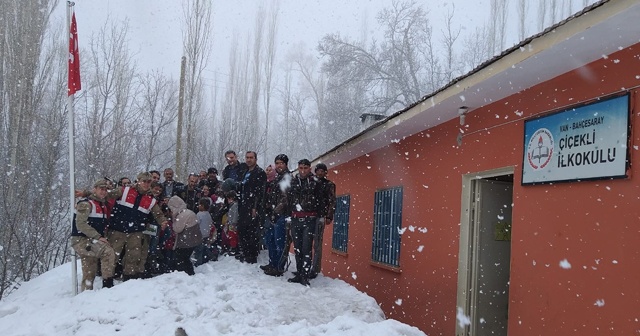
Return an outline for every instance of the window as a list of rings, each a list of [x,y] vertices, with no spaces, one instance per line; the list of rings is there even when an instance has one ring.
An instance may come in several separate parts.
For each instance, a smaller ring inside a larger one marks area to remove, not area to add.
[[[389,188],[391,189],[380,190],[375,193],[374,202],[374,221],[373,226],[372,261],[395,267],[399,267],[400,242],[401,217],[402,213],[402,199],[403,191],[402,187]]]
[[[345,253],[347,252],[348,236],[350,205],[350,195],[336,197],[336,207],[334,217],[333,230],[332,249]]]

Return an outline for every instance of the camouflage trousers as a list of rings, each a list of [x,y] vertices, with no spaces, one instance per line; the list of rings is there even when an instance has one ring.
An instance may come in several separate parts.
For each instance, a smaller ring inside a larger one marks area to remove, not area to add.
[[[80,258],[82,267],[82,277],[81,290],[92,290],[98,267],[98,259],[101,264],[101,274],[104,279],[111,278],[114,276],[115,261],[115,253],[112,247],[102,242],[86,237],[71,237],[71,244],[73,249]]]
[[[108,232],[108,240],[112,245],[117,258],[124,252],[123,265],[123,276],[132,276],[143,273],[148,251],[148,243],[146,249],[144,252],[145,238],[143,232],[127,233],[112,230]]]

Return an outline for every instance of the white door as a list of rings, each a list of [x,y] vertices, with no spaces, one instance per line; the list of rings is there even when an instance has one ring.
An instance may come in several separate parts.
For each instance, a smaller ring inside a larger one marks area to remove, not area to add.
[[[472,206],[472,224],[471,268],[470,284],[471,292],[469,305],[471,325],[470,335],[477,336],[489,335],[494,336],[507,336],[508,304],[509,300],[510,256],[511,244],[510,237],[511,223],[513,184],[509,182],[481,179],[476,179],[474,188]]]

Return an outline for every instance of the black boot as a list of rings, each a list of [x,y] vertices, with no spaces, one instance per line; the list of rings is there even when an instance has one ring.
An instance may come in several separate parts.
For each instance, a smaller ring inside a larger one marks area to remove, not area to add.
[[[113,283],[113,278],[109,278],[107,279],[103,279],[103,288],[112,288],[114,284]]]

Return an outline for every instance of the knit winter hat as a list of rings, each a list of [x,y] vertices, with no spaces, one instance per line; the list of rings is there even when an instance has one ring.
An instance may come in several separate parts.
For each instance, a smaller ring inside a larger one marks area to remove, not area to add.
[[[287,164],[288,164],[289,160],[288,156],[285,154],[280,154],[275,157],[274,162],[280,160],[284,163]]]
[[[320,164],[317,164],[314,171],[316,171],[320,169],[325,170],[323,171],[328,171],[328,169],[326,165],[322,163],[318,163]]]

